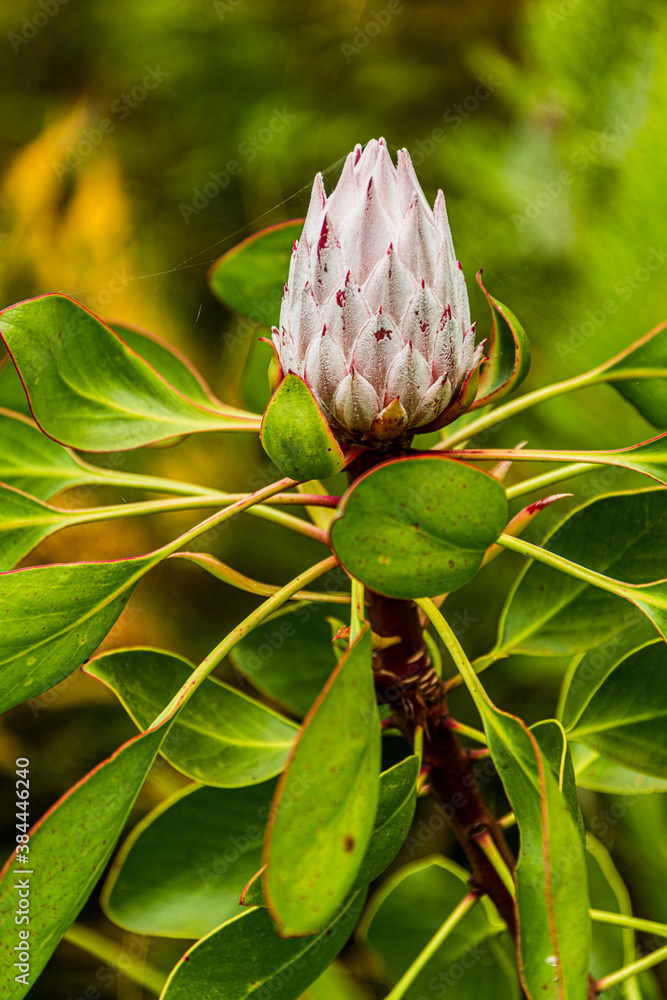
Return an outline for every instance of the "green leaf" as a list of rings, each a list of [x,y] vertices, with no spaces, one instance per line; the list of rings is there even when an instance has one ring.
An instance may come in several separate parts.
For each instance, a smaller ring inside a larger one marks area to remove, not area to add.
[[[381,875],[391,863],[400,849],[408,833],[415,810],[417,789],[416,784],[421,762],[419,755],[412,755],[380,775],[380,791],[375,823],[366,852],[352,890],[364,888]],[[262,873],[258,872],[254,879],[250,880],[243,893],[243,906],[265,905],[260,878]]]
[[[243,888],[260,866],[265,826],[277,782],[273,781],[237,789],[225,789],[189,786],[163,802],[134,828],[115,860],[102,893],[102,905],[109,918],[126,929],[142,934],[198,939],[242,911],[239,901]]]
[[[588,832],[586,839],[587,853],[586,857],[589,880],[591,908],[603,911],[631,915],[632,911],[629,893],[604,846]],[[635,934],[630,928],[623,928],[592,921],[592,942],[591,973],[596,980],[615,971],[622,965],[629,964],[635,960]],[[627,1000],[641,999],[641,995],[635,990],[631,993],[625,985],[624,994]]]
[[[0,482],[21,490],[41,500],[46,500],[63,490],[84,485],[98,485],[174,493],[184,497],[198,492],[198,488],[188,484],[113,470],[88,464],[75,453],[59,444],[41,431],[32,420],[12,411],[0,409],[0,439],[2,446],[0,453]],[[92,489],[80,491],[84,497],[91,495]]]
[[[634,629],[638,643],[655,632],[643,625],[640,613],[622,598],[534,560],[525,567],[509,596],[501,621],[499,640],[495,652],[514,650],[535,655],[562,655],[584,651],[611,641],[622,633]],[[660,487],[646,490],[611,494],[589,501],[568,514],[546,537],[542,545],[547,549],[590,569],[630,584],[642,584],[664,577],[667,564],[667,519],[664,514],[667,492]],[[664,613],[659,602],[664,598],[659,586],[632,591],[627,596],[657,623],[659,627]]]
[[[575,773],[572,759],[565,732],[561,723],[555,720],[545,720],[532,726],[531,730],[537,742],[544,759],[548,764],[557,781],[571,817],[578,830],[583,844],[585,840],[585,828],[578,800]]]
[[[9,355],[5,352],[0,361],[0,401],[7,410],[19,413],[27,418],[31,417],[30,410],[23,385],[14,365],[10,361]]]
[[[210,676],[191,697],[164,743],[163,755],[179,771],[204,784],[225,788],[234,788],[263,782],[281,771],[297,732],[296,726],[275,712]],[[188,660],[164,651],[145,648],[115,650],[96,657],[86,665],[85,671],[112,689],[139,728],[145,728],[188,679],[194,667]]]
[[[446,858],[434,856],[405,867],[390,877],[371,899],[357,936],[381,958],[390,987],[396,983],[470,889],[467,883],[469,873]],[[500,925],[492,905],[483,899],[462,919],[404,994],[405,1000],[419,1000],[423,997],[442,997],[451,990],[457,1000],[480,1000],[489,997],[499,1000],[518,1000],[520,994],[515,970],[498,940]]]
[[[302,1000],[367,1000],[367,996],[358,982],[349,975],[340,961],[334,961],[324,972],[309,988],[307,993],[303,995]]]
[[[627,448],[607,452],[589,453],[593,462],[597,456],[607,457],[610,464],[633,470],[648,476],[663,484],[667,484],[667,433],[650,440]],[[586,453],[582,453],[581,461],[588,461]]]
[[[290,373],[283,379],[270,400],[262,421],[261,438],[263,447],[283,475],[298,481],[314,479],[325,479],[337,473],[344,467],[345,457],[323,413],[308,386],[299,376]]]
[[[321,932],[314,936],[289,940],[277,937],[267,911],[262,908],[253,909],[234,918],[194,945],[173,970],[162,996],[162,1000],[256,1000],[279,994],[281,1000],[296,1000],[302,993],[324,970],[340,951],[349,937],[363,906],[365,893],[350,897]]]
[[[554,462],[590,463],[627,469],[638,472],[651,478],[664,485],[667,484],[667,432],[649,440],[622,449],[602,451],[553,450],[509,449],[484,449],[466,448],[450,451],[448,457],[457,457],[463,460],[477,461],[508,460],[524,462]],[[511,488],[508,492],[511,497],[513,492]]]
[[[40,499],[46,500],[62,490],[93,481],[90,470],[81,464],[73,454],[38,430],[31,420],[11,411],[0,409],[0,439],[2,446],[0,453],[0,482],[24,491]]]
[[[667,647],[662,639],[658,639],[643,646],[618,661],[599,684],[593,689],[569,734],[570,738],[591,747],[595,751],[623,766],[662,779],[667,779],[667,688],[664,681],[667,670]]]
[[[211,267],[208,277],[210,286],[215,295],[230,309],[243,315],[260,324],[271,326],[278,323],[284,284],[287,279],[294,241],[301,236],[304,220],[298,219],[280,223],[264,229],[245,240],[219,258]]]
[[[621,766],[587,747],[573,742],[570,746],[577,783],[579,787],[614,795],[661,793],[667,791],[667,780],[649,776]]]
[[[242,677],[248,679],[259,691],[282,704],[296,716],[303,717],[308,711],[334,669],[337,661],[332,643],[331,627],[326,617],[340,614],[340,605],[304,602],[295,607],[284,609],[246,636],[234,649],[231,658]]]
[[[625,595],[636,607],[640,609],[653,624],[663,638],[667,641],[667,580],[657,581],[657,582],[626,589]]]
[[[667,324],[662,324],[624,351],[621,355],[602,366],[600,370],[604,372],[604,380],[611,382],[618,391],[653,425],[662,428],[667,428]]]
[[[88,451],[122,451],[185,434],[209,430],[257,430],[257,417],[212,404],[205,407],[186,398],[120,340],[112,330],[93,314],[67,296],[53,294],[19,303],[0,313],[0,333],[22,378],[36,422],[48,435],[65,444]]]
[[[71,521],[71,515],[66,511],[60,511],[32,497],[26,493],[0,483],[0,572],[11,569],[41,541],[50,534],[66,526]]]
[[[342,899],[351,891],[373,831],[379,795],[380,731],[371,665],[371,631],[366,627],[357,640],[348,648],[306,719],[289,764],[280,781],[268,827],[263,888],[267,904],[282,936],[314,934],[331,919]]]
[[[30,832],[29,865],[21,865],[12,856],[5,867],[0,884],[0,967],[6,1000],[21,1000],[32,988],[16,982],[16,953],[13,949],[18,939],[15,918],[18,903],[17,880],[28,879],[30,891],[30,984],[36,980],[62,936],[80,912],[109,858],[126,822],[131,809],[169,727],[171,720],[166,720],[158,729],[141,734],[128,742],[59,800]]]
[[[550,767],[533,736],[520,719],[500,711],[488,701],[478,703],[484,722],[490,752],[517,820],[521,838],[521,848],[515,874],[520,932],[519,953],[523,980],[531,1000],[586,1000],[590,950],[590,931],[584,851],[580,832]]]
[[[524,329],[512,312],[500,302],[489,294],[482,283],[480,270],[477,275],[477,280],[491,308],[492,321],[491,340],[487,362],[482,366],[476,400],[470,409],[476,409],[497,401],[515,389],[523,382],[529,371],[531,360],[530,345]]]
[[[179,350],[157,335],[133,325],[116,321],[105,321],[110,328],[135,352],[146,361],[172,386],[191,400],[207,408],[213,407],[226,409],[214,395],[202,376],[187,358]]]
[[[70,674],[92,654],[118,618],[138,580],[158,561],[153,554],[116,562],[75,563],[32,567],[0,574],[0,677],[2,681],[0,708],[2,712],[52,687]]]
[[[640,647],[646,639],[654,638],[656,634],[640,621],[635,621],[631,626],[615,635],[609,642],[579,654],[573,658],[564,677],[560,695],[558,715],[566,730],[572,729],[592,694],[618,662],[632,651]]]
[[[415,456],[387,462],[358,479],[345,496],[331,530],[332,546],[346,569],[355,577],[374,590],[391,597],[410,598],[435,595],[460,588],[474,577],[480,566],[487,548],[495,542],[508,520],[506,493],[500,482],[480,469],[439,456]]]
[[[380,775],[380,792],[374,826],[366,853],[363,859],[352,889],[362,889],[380,876],[393,861],[408,834],[415,810],[417,793],[417,780],[421,764],[421,756],[414,754],[400,762]]]

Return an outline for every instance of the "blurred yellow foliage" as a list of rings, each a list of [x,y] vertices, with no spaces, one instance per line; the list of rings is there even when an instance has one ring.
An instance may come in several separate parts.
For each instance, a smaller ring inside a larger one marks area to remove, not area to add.
[[[169,339],[171,331],[166,308],[134,280],[141,255],[135,235],[132,206],[126,192],[116,151],[107,135],[97,148],[82,138],[89,123],[86,103],[80,102],[48,123],[40,134],[17,154],[1,182],[0,195],[10,228],[0,246],[0,288],[4,304],[15,300],[18,286],[26,296],[61,290],[101,315],[127,321],[161,333]],[[86,155],[77,155],[76,150],[91,149]]]

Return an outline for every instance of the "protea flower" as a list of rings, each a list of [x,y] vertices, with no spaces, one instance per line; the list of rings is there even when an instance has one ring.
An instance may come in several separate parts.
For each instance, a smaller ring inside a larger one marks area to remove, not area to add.
[[[338,184],[327,199],[321,174],[316,176],[301,239],[295,242],[281,309],[280,328],[273,328],[273,338],[283,375],[292,372],[305,380],[335,432],[342,439],[371,444],[404,438],[447,422],[462,410],[455,405],[467,380],[482,358],[482,345],[475,350],[465,279],[454,252],[443,193],[439,190],[433,209],[427,203],[406,149],[399,151],[395,167],[383,139],[370,141],[364,150],[358,145],[347,158]]]

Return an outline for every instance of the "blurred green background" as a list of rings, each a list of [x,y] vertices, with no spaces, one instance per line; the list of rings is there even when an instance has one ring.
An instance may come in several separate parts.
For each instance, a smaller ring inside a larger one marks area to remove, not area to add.
[[[102,315],[148,327],[187,352],[223,399],[260,409],[268,398],[259,328],[228,314],[206,288],[206,270],[215,259],[250,232],[305,211],[313,174],[322,169],[329,189],[352,145],[384,134],[392,150],[407,145],[427,194],[445,190],[452,230],[483,336],[490,321],[472,278],[483,266],[486,286],[521,318],[535,350],[527,388],[584,371],[667,318],[667,6],[657,0],[470,0],[466,5],[450,0],[291,0],[200,0],[14,0],[0,9],[0,305],[55,289],[72,295]],[[17,708],[0,722],[0,746],[6,781],[18,751],[34,758],[35,815],[134,731],[122,710],[94,682],[78,676],[31,706]],[[195,570],[170,564],[146,580],[105,645],[157,644],[199,659],[254,603]],[[492,446],[616,447],[652,436],[650,427],[608,386],[544,405],[487,437]],[[105,457],[115,466],[192,479],[235,491],[271,481],[271,468],[259,446],[211,435],[172,449]],[[643,915],[667,921],[666,854],[664,800],[655,797],[612,823],[607,837]],[[116,557],[145,551],[194,521],[189,514],[114,527],[89,526],[54,537],[29,558],[29,562]],[[245,572],[271,582],[284,582],[320,551],[314,543],[293,543],[272,526],[246,521],[215,539],[214,553]],[[490,692],[502,707],[519,710],[529,721],[552,714],[564,663],[513,658],[488,675]],[[491,648],[500,607],[520,561],[507,555],[451,601],[452,612],[471,624],[463,639],[473,656]],[[99,964],[64,944],[31,995],[57,1000],[82,996]],[[609,470],[572,482],[577,499],[632,483],[631,477]],[[137,816],[179,784],[179,777],[163,766],[145,787]],[[139,998],[139,987],[118,976],[108,986],[96,982],[100,997]],[[9,369],[0,376],[0,405],[26,410]],[[527,537],[536,541],[575,501],[563,501],[545,513]],[[168,969],[180,946],[151,944],[151,959]],[[83,914],[95,926],[122,939],[99,915],[94,899]],[[108,502],[116,493],[64,496],[62,503]],[[589,793],[586,807],[594,812],[605,805]]]

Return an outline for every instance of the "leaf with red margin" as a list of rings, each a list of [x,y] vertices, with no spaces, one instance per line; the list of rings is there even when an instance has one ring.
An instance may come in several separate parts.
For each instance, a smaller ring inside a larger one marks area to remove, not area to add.
[[[227,413],[233,409],[221,403],[214,394],[201,374],[184,354],[173,345],[154,333],[137,326],[114,320],[106,319],[102,320],[134,351],[147,362],[168,382],[176,389],[191,400],[206,407],[222,408]]]
[[[605,375],[602,380],[610,382],[652,425],[661,428],[667,428],[667,322],[663,322],[641,338],[597,369]]]
[[[11,569],[26,555],[48,535],[65,527],[75,519],[75,512],[56,508],[35,498],[24,492],[0,482],[0,572]]]
[[[528,374],[531,361],[530,345],[526,334],[521,324],[511,311],[498,300],[489,294],[482,282],[481,270],[476,274],[477,281],[491,308],[492,320],[489,354],[480,375],[477,397],[469,409],[473,410],[494,403],[518,387]]]
[[[105,480],[104,470],[98,470],[86,465],[73,453],[42,433],[30,418],[0,407],[0,482],[24,491],[42,500],[46,500],[62,490],[88,483],[98,483]]]
[[[0,713],[51,688],[78,668],[95,650],[120,615],[137,581],[162,558],[162,554],[151,553],[144,556],[117,561],[46,565],[0,573]]]
[[[279,996],[281,1000],[297,1000],[327,967],[342,949],[351,934],[363,908],[366,892],[360,892],[349,898],[336,912],[319,934],[304,938],[285,940],[277,937],[268,913],[262,908],[251,909],[233,918],[191,947],[172,971],[162,996],[162,1000],[201,1000],[205,997],[215,1000],[259,1000],[266,997]]]
[[[284,285],[287,279],[294,242],[300,237],[305,219],[295,219],[286,221],[266,228],[252,235],[220,257],[211,267],[208,274],[208,280],[212,291],[227,307],[259,324],[271,326],[278,322]]]
[[[430,453],[387,461],[360,477],[346,493],[331,527],[331,545],[346,570],[370,588],[389,597],[409,599],[436,595],[460,588],[470,581],[481,567],[486,551],[498,539],[508,520],[506,490],[497,479],[475,467]]]
[[[261,431],[261,438],[264,449],[282,473],[297,481],[323,480],[337,473],[345,466],[346,458],[315,398],[303,379],[290,372],[280,383],[273,395],[263,417]]]
[[[35,421],[45,433],[61,443],[87,451],[123,451],[190,433],[218,430],[238,430],[257,431],[259,418],[252,414],[238,416],[239,412],[211,402],[207,407],[191,400],[171,385],[94,314],[69,297],[53,294],[18,303],[0,313],[0,332],[23,383]]]
[[[373,831],[380,790],[380,728],[371,666],[372,650],[370,630],[367,624],[355,642],[350,645],[306,718],[277,789],[269,819],[263,860],[267,865],[262,884],[267,905],[282,938],[318,933],[334,916],[343,899],[352,890]]]
[[[26,880],[29,891],[29,924],[21,925],[30,932],[29,978],[31,985],[45,967],[59,940],[80,912],[115,847],[137,796],[173,720],[173,715],[157,728],[141,734],[126,743],[64,795],[30,831],[28,864],[20,864],[12,854],[0,876],[0,978],[5,984],[3,996],[6,1000],[21,1000],[32,988],[15,980],[18,970],[13,966],[18,954],[13,949],[19,939],[15,916],[19,902],[17,885]]]
[[[490,752],[516,817],[521,839],[521,848],[515,873],[519,927],[518,959],[523,983],[530,1000],[587,1000],[591,936],[585,854],[581,836],[556,779],[535,738],[522,720],[496,708],[487,698],[475,700],[484,722]]]
[[[137,582],[152,568],[176,551],[179,546],[192,538],[192,534],[186,532],[167,545],[141,556],[115,561],[62,564],[32,567],[0,573],[0,676],[11,683],[0,695],[0,712],[51,687],[73,671],[90,656],[116,620]],[[246,497],[217,512],[194,529],[196,533],[226,521],[290,481],[283,480]]]
[[[356,891],[366,887],[383,873],[394,859],[406,838],[415,812],[417,792],[417,781],[421,764],[421,754],[416,754],[406,758],[381,774],[378,806],[374,826],[368,846],[352,889]],[[249,881],[244,888],[240,900],[242,906],[265,906],[261,883],[261,878],[265,869],[265,864]]]
[[[163,755],[175,769],[196,781],[223,788],[236,788],[260,783],[278,774],[284,766],[290,748],[297,734],[297,726],[270,708],[213,677],[207,677],[189,700],[163,747]],[[140,731],[146,729],[168,701],[186,685],[196,666],[191,662],[166,650],[137,647],[108,651],[92,658],[84,668],[84,672],[111,688]]]

